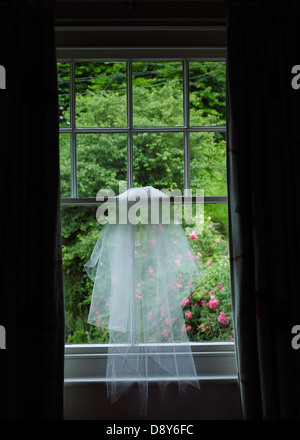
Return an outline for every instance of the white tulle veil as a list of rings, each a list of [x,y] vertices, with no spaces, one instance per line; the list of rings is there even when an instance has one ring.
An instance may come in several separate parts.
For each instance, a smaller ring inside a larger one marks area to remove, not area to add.
[[[185,326],[181,300],[188,297],[201,270],[181,225],[169,219],[165,222],[160,203],[166,200],[166,194],[152,187],[130,189],[116,198],[119,211],[124,207],[129,215],[128,205],[122,203],[140,200],[146,193],[147,201],[143,212],[138,223],[128,215],[127,222],[106,223],[101,233],[85,269],[94,283],[88,322],[96,326],[109,329],[110,337],[107,366],[107,395],[112,403],[118,402],[130,410],[143,415],[153,414],[187,402],[193,390],[200,389],[190,345]]]

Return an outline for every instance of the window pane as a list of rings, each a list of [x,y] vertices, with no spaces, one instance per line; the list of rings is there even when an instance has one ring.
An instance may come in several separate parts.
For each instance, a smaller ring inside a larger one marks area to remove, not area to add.
[[[190,93],[189,97],[190,105],[190,126],[218,126],[225,125],[225,109],[226,83],[225,79],[226,75],[225,66],[225,62],[189,62],[189,89]]]
[[[95,244],[98,239],[102,226],[97,222],[96,217],[97,207],[75,206],[61,206],[62,232],[63,277],[64,287],[65,311],[65,332],[66,343],[108,342],[108,332],[91,325],[87,323],[91,297],[93,288],[93,284],[86,272],[83,266],[89,260]]]
[[[76,127],[123,127],[127,125],[126,81],[126,62],[105,62],[101,63],[91,62],[76,63],[75,70],[76,106]]]
[[[132,66],[133,76],[133,126],[176,126],[183,125],[183,92],[182,69],[182,63],[178,62],[134,62]]]
[[[57,63],[58,83],[59,105],[59,119],[60,127],[70,127],[70,63]]]
[[[133,142],[133,164],[134,170],[133,174],[135,187],[149,185],[161,189],[167,189],[172,190],[176,188],[183,192],[184,181],[183,142],[183,133],[143,133],[134,135]]]
[[[232,325],[229,266],[227,204],[222,204],[192,205],[195,223],[191,225],[183,215],[183,226],[197,259],[201,262],[205,275],[199,278],[198,286],[187,299],[184,308],[186,326],[190,341],[223,341],[232,340]],[[108,331],[88,324],[87,322],[93,285],[83,267],[90,257],[102,227],[96,220],[97,206],[62,206],[63,261],[66,314],[66,343],[108,342]],[[75,64],[76,127],[127,127],[127,87],[125,62],[86,62]],[[132,62],[133,125],[141,127],[183,126],[183,75],[182,62]],[[100,189],[110,189],[119,194],[119,182],[127,180],[127,133],[76,134],[77,189],[79,197],[95,197]],[[134,186],[152,185],[157,188],[170,190],[179,189],[183,194],[184,178],[184,142],[183,133],[140,133],[133,135],[133,172]],[[225,63],[215,62],[189,62],[190,126],[225,126]],[[190,188],[204,190],[204,196],[223,196],[227,194],[226,179],[226,150],[225,135],[218,133],[194,133],[190,133]],[[70,127],[70,67],[68,63],[58,63],[60,127]],[[71,197],[71,185],[70,134],[60,133],[61,197]]]
[[[204,210],[204,216],[201,220],[196,222],[191,234],[189,229],[184,225],[187,232],[187,236],[196,256],[203,269],[203,275],[199,278],[197,287],[195,289],[186,300],[184,307],[185,321],[187,331],[190,341],[207,341],[211,342],[220,341],[233,341],[233,335],[229,261],[227,205],[222,204],[220,205],[205,205]],[[194,210],[197,209],[194,205]]]
[[[119,181],[127,180],[127,134],[85,134],[77,135],[77,175],[78,197],[96,197],[98,190],[110,188],[117,194],[119,193]]]
[[[204,196],[227,196],[226,160],[226,146],[225,135],[220,133],[211,132],[207,133],[190,133],[190,185],[192,189],[204,189]]]
[[[65,198],[71,196],[71,172],[70,149],[70,135],[65,133],[60,133],[60,148],[59,146],[60,152],[60,185],[61,197]]]
[[[193,233],[188,230],[183,217],[183,226],[187,233],[187,237],[196,256],[203,268],[203,276],[199,278],[197,287],[187,298],[183,309],[187,331],[190,341],[233,341],[231,300],[230,287],[229,256],[227,225],[227,205],[205,205],[204,216],[200,224],[197,219],[194,225]],[[98,224],[96,217],[97,207],[69,206],[61,207],[62,222],[64,287],[66,323],[66,343],[108,342],[108,331],[88,324],[87,321],[93,287],[93,283],[86,274],[83,266],[88,261],[99,236],[102,226]],[[198,208],[193,206],[194,212]]]

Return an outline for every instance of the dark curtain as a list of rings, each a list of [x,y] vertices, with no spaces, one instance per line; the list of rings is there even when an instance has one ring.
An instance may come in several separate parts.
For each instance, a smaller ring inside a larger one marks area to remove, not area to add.
[[[291,85],[293,65],[300,64],[300,2],[269,1],[261,2],[227,2],[228,38],[227,80],[228,118],[228,176],[231,267],[233,312],[238,375],[244,419],[300,419],[300,351],[292,348],[292,327],[300,324],[300,201],[300,90],[294,90]]]
[[[54,23],[54,3],[50,1],[10,1],[0,1],[0,64],[6,69],[6,89],[0,90],[0,246],[1,255],[0,276],[0,324],[6,329],[6,349],[0,350],[0,419],[63,419],[64,319],[60,235],[58,104]]]

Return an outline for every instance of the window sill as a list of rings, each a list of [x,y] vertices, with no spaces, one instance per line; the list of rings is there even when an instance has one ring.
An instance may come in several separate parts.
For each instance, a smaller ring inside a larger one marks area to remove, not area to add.
[[[67,344],[65,347],[65,385],[68,386],[91,384],[106,382],[106,365],[108,344]],[[191,347],[194,357],[198,377],[200,382],[207,381],[211,381],[221,383],[232,383],[237,381],[235,351],[234,342],[212,343],[206,343],[191,343]]]

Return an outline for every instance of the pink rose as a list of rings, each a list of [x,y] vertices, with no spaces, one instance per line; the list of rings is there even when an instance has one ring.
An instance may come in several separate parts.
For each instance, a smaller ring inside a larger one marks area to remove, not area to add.
[[[214,298],[214,296],[211,296],[211,298],[208,302],[208,305],[210,309],[216,309],[219,304],[219,301]]]
[[[186,328],[187,331],[191,330],[192,326],[191,328],[191,325],[188,325]]]
[[[195,259],[194,255],[191,255],[193,254],[189,251],[187,254],[187,259],[191,261],[193,261]]]
[[[225,325],[226,325],[229,318],[225,316],[224,312],[220,312],[220,313],[217,319],[218,319],[219,322]]]
[[[163,329],[162,332],[163,336],[167,339],[169,339],[169,334],[166,329]]]
[[[186,318],[192,318],[192,314],[189,310],[189,312],[186,312],[185,315]]]
[[[151,277],[154,273],[154,271],[152,267],[150,265],[148,269],[148,273]]]
[[[197,239],[197,235],[195,231],[194,231],[190,234],[190,238],[193,239]]]
[[[183,306],[187,306],[189,303],[189,299],[187,299],[183,298],[181,301],[181,305]]]
[[[217,237],[215,240],[216,243],[219,243],[220,241],[219,237],[218,239]]]
[[[164,305],[160,307],[160,312],[162,313],[160,313],[162,317],[166,317],[167,316],[166,307],[165,305]]]

